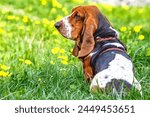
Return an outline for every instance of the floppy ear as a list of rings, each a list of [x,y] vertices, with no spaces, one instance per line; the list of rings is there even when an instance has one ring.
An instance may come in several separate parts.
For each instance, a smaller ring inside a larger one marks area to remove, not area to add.
[[[77,57],[80,49],[79,50],[79,46],[76,41],[72,52],[72,55],[76,57]]]
[[[93,49],[95,44],[94,37],[93,35],[96,29],[96,23],[93,19],[89,17],[90,18],[84,19],[86,20],[84,26],[83,25],[82,37],[80,41],[81,41],[81,45],[80,50],[78,56],[80,58],[88,55]]]

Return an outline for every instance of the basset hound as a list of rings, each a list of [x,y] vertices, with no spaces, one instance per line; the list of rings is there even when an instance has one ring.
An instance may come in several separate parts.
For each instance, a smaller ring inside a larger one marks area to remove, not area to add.
[[[76,57],[77,57],[82,61],[83,65],[83,69],[85,78],[88,83],[91,83],[90,86],[91,91],[96,91],[100,89],[104,92],[108,89],[112,92],[114,91],[118,93],[122,92],[123,88],[129,89],[133,86],[141,92],[141,86],[134,76],[133,64],[128,54],[127,54],[125,45],[119,40],[118,32],[114,29],[108,20],[99,10],[96,6],[78,6],[73,9],[71,14],[65,17],[59,21],[55,23],[55,27],[57,28],[61,35],[65,37],[74,41],[75,41],[74,49],[73,50],[72,54]]]

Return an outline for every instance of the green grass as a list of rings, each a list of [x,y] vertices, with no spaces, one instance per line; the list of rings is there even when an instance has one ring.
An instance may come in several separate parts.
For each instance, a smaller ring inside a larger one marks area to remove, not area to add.
[[[72,8],[80,4],[74,1],[76,0],[63,0],[59,3],[63,5],[63,10],[57,3],[53,4],[51,0],[47,0],[46,5],[42,5],[40,0],[16,0],[14,3],[14,0],[1,0],[0,3],[0,72],[0,99],[70,99],[101,99],[99,100],[108,99],[117,99],[109,95],[100,93],[96,94],[92,94],[89,90],[89,86],[84,80],[81,62],[76,58],[71,55],[71,50],[73,47],[73,42],[66,39],[61,36],[56,30],[53,25],[57,20],[66,15],[70,13]],[[150,18],[149,14],[150,10],[150,6],[140,7],[112,7],[107,5],[103,5],[97,4],[99,8],[107,17],[113,25],[120,33],[120,39],[124,42],[128,49],[128,52],[131,57],[135,67],[135,73],[136,77],[140,82],[142,86],[143,94],[143,98],[134,90],[130,91],[127,96],[122,99],[150,99],[150,26],[149,24]],[[139,32],[134,32],[134,27],[141,24],[142,28]],[[120,27],[127,26],[127,30],[124,32],[120,31]],[[138,39],[139,35],[144,35],[145,39],[141,40]],[[92,3],[79,3],[87,5]]]

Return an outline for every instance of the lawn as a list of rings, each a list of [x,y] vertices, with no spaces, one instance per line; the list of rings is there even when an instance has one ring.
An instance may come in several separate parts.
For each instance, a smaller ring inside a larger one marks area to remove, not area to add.
[[[54,23],[66,15],[70,13],[72,8],[78,5],[84,5],[95,4],[95,3],[83,2],[83,0],[78,1],[74,0],[14,0],[1,0],[0,3],[0,99],[6,100],[21,99],[45,99],[49,99],[53,100],[56,99],[60,100],[63,99],[68,100],[73,99],[77,100],[84,99],[104,100],[117,99],[108,95],[100,93],[96,94],[92,94],[89,90],[89,86],[84,80],[81,62],[76,58],[73,57],[71,53],[73,46],[73,42],[62,37],[54,27]],[[120,38],[125,44],[127,46],[128,52],[131,57],[135,67],[135,73],[136,77],[140,82],[142,86],[143,94],[143,98],[134,90],[130,91],[127,96],[121,99],[146,99],[144,100],[150,99],[150,23],[149,25],[150,17],[150,6],[140,7],[133,7],[123,6],[114,7],[109,5],[101,4],[96,4],[103,13],[109,19],[112,24],[120,33]]]

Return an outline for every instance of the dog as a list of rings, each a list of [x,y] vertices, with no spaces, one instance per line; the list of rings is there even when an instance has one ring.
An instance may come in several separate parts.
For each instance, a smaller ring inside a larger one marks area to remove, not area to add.
[[[103,92],[105,92],[107,88],[108,89],[112,92],[116,91],[119,95],[122,92],[123,88],[127,89],[131,89],[132,85],[133,86],[138,90],[140,91],[141,95],[142,95],[140,82],[138,82],[134,76],[133,64],[129,56],[126,51],[127,51],[125,45],[121,42],[119,38],[119,34],[112,26],[108,20],[100,11],[96,6],[78,6],[73,9],[71,14],[65,17],[59,21],[55,23],[55,26],[60,33],[64,37],[72,40],[75,41],[74,47],[72,52],[73,56],[77,57],[82,61],[85,80],[89,83],[90,83],[90,90],[94,92],[98,90],[99,89]]]

